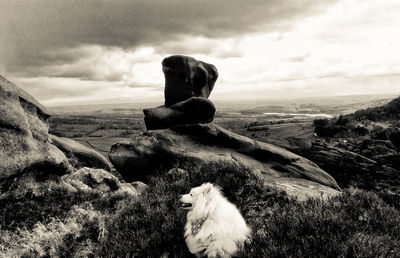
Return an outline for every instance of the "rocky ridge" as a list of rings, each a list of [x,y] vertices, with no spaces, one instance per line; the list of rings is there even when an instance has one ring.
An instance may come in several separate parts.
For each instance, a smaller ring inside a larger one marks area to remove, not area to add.
[[[364,189],[382,191],[390,191],[400,193],[399,185],[400,181],[400,123],[399,125],[400,98],[396,98],[387,104],[381,106],[360,110],[350,114],[339,116],[338,118],[318,120],[314,121],[315,131],[318,136],[317,140],[313,140],[306,144],[293,144],[288,148],[293,152],[298,153],[313,161],[335,178],[341,186],[345,187],[353,185]]]
[[[40,189],[46,184],[49,188],[64,188],[73,191],[78,180],[84,178],[75,176],[84,172],[89,175],[96,175],[95,179],[99,182],[95,184],[99,186],[101,180],[109,182],[111,177],[115,186],[110,192],[119,191],[120,187],[129,189],[123,185],[110,172],[111,166],[107,159],[99,153],[80,144],[71,139],[63,138],[49,134],[49,128],[48,119],[51,115],[35,98],[0,75],[0,193],[0,199],[10,195],[22,196],[29,191],[36,195],[41,195]],[[74,185],[63,180],[73,177]],[[95,185],[89,185],[88,188],[96,188]],[[127,192],[134,193],[132,189]]]
[[[249,168],[264,181],[266,185],[278,187],[292,195],[304,200],[308,196],[331,196],[339,193],[340,188],[332,177],[312,162],[291,152],[273,145],[253,140],[244,136],[236,134],[211,123],[215,110],[210,109],[212,103],[207,99],[212,91],[218,74],[215,66],[194,59],[186,56],[172,56],[164,59],[163,64],[163,71],[165,75],[165,105],[157,108],[144,110],[146,127],[150,130],[137,135],[128,141],[115,144],[111,148],[109,157],[115,168],[127,182],[136,180],[147,181],[148,176],[156,174],[160,167],[169,168],[180,162],[195,162],[201,164],[216,162],[227,162],[233,164],[241,164]]]

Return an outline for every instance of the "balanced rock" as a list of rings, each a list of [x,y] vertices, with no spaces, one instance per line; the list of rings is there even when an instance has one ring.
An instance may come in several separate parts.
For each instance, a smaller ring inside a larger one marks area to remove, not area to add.
[[[36,100],[26,92],[4,78],[0,76],[0,188],[4,180],[29,172],[38,171],[47,171],[54,173],[62,174],[67,172],[69,168],[68,161],[64,154],[49,142],[48,137],[48,132],[49,128],[47,120],[50,116],[46,109]]]
[[[286,150],[273,145],[257,141],[231,132],[216,125],[210,124],[202,125],[198,124],[178,127],[168,130],[162,130],[142,133],[127,141],[113,145],[109,154],[110,159],[114,166],[126,181],[146,181],[148,176],[153,175],[161,166],[164,168],[171,167],[179,161],[193,161],[204,164],[222,161],[235,164],[239,163],[249,168],[258,175],[262,175],[265,184],[283,189],[289,194],[302,198],[306,196],[316,196],[337,194],[340,188],[332,177],[312,162]]]
[[[50,141],[59,149],[66,155],[71,165],[77,168],[87,167],[104,169],[111,172],[111,165],[107,159],[102,155],[94,150],[83,145],[69,138],[59,137],[49,134]]]
[[[165,105],[168,107],[179,102],[184,101],[192,97],[199,97],[208,98],[218,77],[218,72],[215,66],[195,59],[189,56],[175,55],[164,59],[162,63],[162,67],[165,77],[165,87],[164,91],[165,97]]]
[[[215,108],[212,102],[208,100],[210,94],[218,77],[218,72],[215,66],[195,59],[189,56],[175,55],[165,58],[162,63],[165,80],[165,87],[164,91],[165,99],[165,105],[157,108],[147,109],[144,110],[146,128],[149,130],[164,129],[180,125],[202,123],[208,123],[212,121],[215,113]]]

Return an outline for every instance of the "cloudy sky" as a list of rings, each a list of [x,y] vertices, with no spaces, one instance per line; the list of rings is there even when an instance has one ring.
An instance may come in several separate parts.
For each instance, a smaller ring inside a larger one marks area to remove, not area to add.
[[[400,1],[392,0],[201,0],[0,0],[0,74],[27,90],[45,105],[75,104],[80,103],[163,102],[164,77],[161,68],[161,62],[164,57],[174,54],[190,55],[200,60],[215,64],[221,74],[210,98],[215,100],[311,97],[358,94],[400,93]]]

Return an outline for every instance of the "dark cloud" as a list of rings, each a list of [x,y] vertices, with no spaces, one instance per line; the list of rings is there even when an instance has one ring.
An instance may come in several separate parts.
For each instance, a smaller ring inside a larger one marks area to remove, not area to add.
[[[115,0],[111,1],[101,0],[72,0],[68,1],[60,0],[40,0],[30,1],[0,0],[0,16],[2,20],[0,27],[1,38],[0,43],[0,67],[11,73],[28,71],[31,76],[38,76],[33,68],[29,71],[28,67],[37,67],[65,63],[71,63],[85,57],[85,53],[80,53],[70,50],[83,45],[95,45],[119,47],[126,49],[133,49],[141,45],[161,45],[166,42],[175,40],[183,36],[200,36],[208,38],[221,38],[259,31],[274,31],[287,29],[293,25],[295,19],[318,12],[332,1],[303,0],[295,1],[267,0],[205,0],[201,1],[195,0]],[[210,49],[209,46],[197,52]]]

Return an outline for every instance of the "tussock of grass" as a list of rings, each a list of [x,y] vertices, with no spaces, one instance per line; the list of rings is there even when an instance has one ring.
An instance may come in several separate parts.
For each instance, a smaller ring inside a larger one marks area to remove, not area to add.
[[[342,256],[369,257],[392,257],[399,253],[400,231],[400,208],[395,204],[397,199],[388,193],[380,195],[355,189],[348,189],[343,194],[324,201],[317,199],[311,199],[305,202],[299,202],[274,189],[264,187],[262,182],[244,167],[225,164],[212,164],[201,167],[193,163],[185,163],[178,166],[190,172],[188,177],[178,178],[160,173],[150,179],[149,186],[138,199],[127,196],[116,196],[107,198],[74,196],[70,195],[63,199],[49,195],[45,202],[50,203],[56,199],[61,205],[75,202],[79,205],[69,206],[67,216],[63,216],[56,212],[49,211],[46,216],[56,218],[55,220],[36,220],[34,227],[19,231],[12,227],[5,229],[2,224],[0,242],[0,254],[11,253],[12,247],[7,247],[7,253],[1,250],[2,244],[12,238],[16,242],[26,241],[31,251],[27,254],[52,254],[59,256],[145,257],[159,257],[168,253],[170,257],[190,257],[183,238],[183,229],[186,218],[186,211],[181,209],[178,201],[180,194],[187,193],[189,189],[205,182],[211,182],[221,186],[226,197],[238,207],[253,230],[252,240],[239,255],[247,257],[280,257],[284,256],[301,257]],[[37,246],[39,239],[35,232],[39,224],[43,226],[43,242]],[[70,211],[82,209],[94,215],[86,217],[80,213]],[[82,221],[77,227],[73,222]],[[87,197],[85,202],[79,201]],[[13,211],[9,208],[5,213]]]

